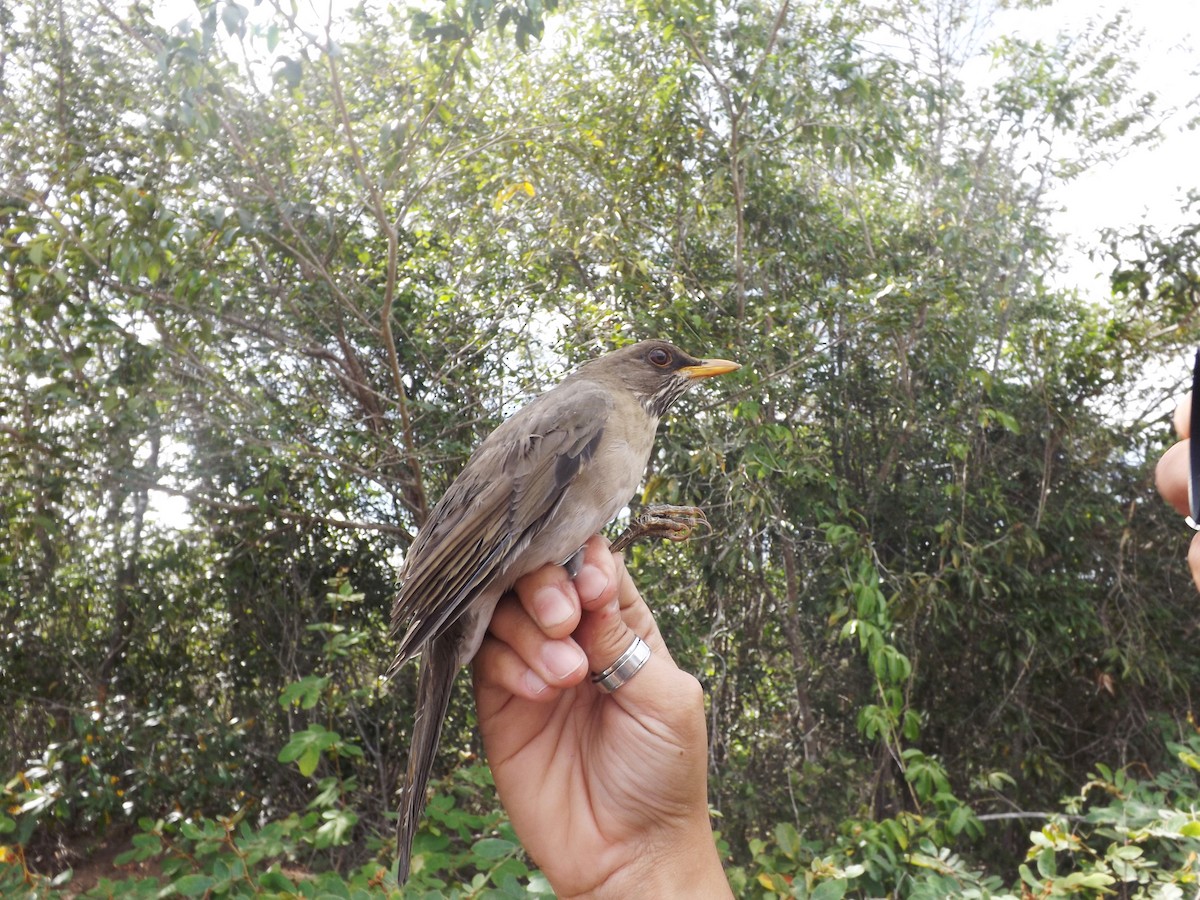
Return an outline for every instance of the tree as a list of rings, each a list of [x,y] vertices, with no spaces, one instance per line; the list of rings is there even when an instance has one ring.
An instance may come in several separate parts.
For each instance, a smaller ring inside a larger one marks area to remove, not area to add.
[[[0,743],[9,772],[40,772],[29,828],[83,830],[144,814],[285,816],[318,792],[324,863],[348,868],[369,858],[364,835],[382,832],[407,734],[411,686],[382,684],[393,565],[473,445],[519,399],[609,343],[658,334],[747,363],[737,383],[665,425],[640,501],[704,503],[714,532],[684,548],[637,547],[632,557],[684,665],[703,676],[710,700],[713,803],[736,861],[787,822],[804,866],[835,845],[865,891],[891,891],[906,850],[927,839],[1002,865],[1028,849],[1020,820],[987,818],[1073,791],[1097,761],[1166,760],[1160,732],[1181,736],[1197,674],[1183,621],[1194,599],[1144,467],[1158,444],[1140,371],[1178,348],[1190,318],[1188,232],[1147,246],[1102,304],[1054,287],[1048,188],[1152,135],[1151,100],[1130,91],[1133,45],[1117,19],[1053,43],[979,42],[975,4],[593,3],[573,6],[543,42],[541,6],[468,4],[410,13],[355,6],[342,21],[305,22],[289,9],[205,2],[190,26],[162,27],[137,6],[28,0],[6,8],[0,143],[4,154],[0,518],[6,531],[0,668],[11,675],[15,727]],[[478,752],[465,695],[447,723],[445,766],[467,812],[493,823],[460,758]],[[192,523],[176,531],[152,514],[160,492],[187,497]],[[972,88],[962,68],[984,51],[996,61],[989,80]]]

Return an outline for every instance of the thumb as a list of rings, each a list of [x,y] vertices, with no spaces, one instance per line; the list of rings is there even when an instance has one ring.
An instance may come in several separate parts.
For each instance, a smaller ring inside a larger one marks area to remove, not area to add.
[[[649,660],[613,692],[606,695],[598,685],[582,684],[577,690],[594,690],[598,700],[614,703],[662,740],[677,748],[700,749],[697,765],[703,771],[707,744],[703,692],[698,679],[678,668],[667,649],[651,614],[621,562],[605,551],[615,562],[616,597],[589,604],[586,597],[581,596],[582,618],[573,638],[586,655],[593,676],[606,670],[631,648],[636,635],[642,637],[650,649]]]

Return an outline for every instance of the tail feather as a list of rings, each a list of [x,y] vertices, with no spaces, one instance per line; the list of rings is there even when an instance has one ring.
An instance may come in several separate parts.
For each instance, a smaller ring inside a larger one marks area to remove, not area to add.
[[[414,725],[404,789],[401,797],[397,828],[397,876],[399,884],[404,884],[410,874],[413,838],[426,804],[426,789],[437,752],[442,726],[448,707],[454,680],[459,668],[454,637],[444,634],[430,642],[422,654],[419,673],[417,711]]]

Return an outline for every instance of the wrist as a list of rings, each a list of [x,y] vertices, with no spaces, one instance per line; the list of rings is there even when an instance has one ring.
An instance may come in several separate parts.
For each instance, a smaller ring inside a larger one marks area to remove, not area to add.
[[[573,898],[592,900],[626,900],[631,897],[680,898],[690,900],[726,900],[732,896],[706,815],[704,821],[638,848],[629,862],[614,869],[601,883],[581,893],[560,895],[562,899]]]

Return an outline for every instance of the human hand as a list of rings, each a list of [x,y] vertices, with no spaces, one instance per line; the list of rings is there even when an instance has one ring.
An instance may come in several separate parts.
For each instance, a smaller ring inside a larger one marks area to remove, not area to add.
[[[707,807],[707,748],[702,689],[694,677],[680,670],[669,655],[651,613],[619,558],[610,553],[606,540],[595,535],[586,545],[584,563],[573,582],[561,566],[547,566],[519,580],[514,592],[501,601],[473,665],[479,726],[497,789],[523,846],[543,871],[559,896],[645,896],[730,897],[730,893],[713,841]],[[629,647],[635,633],[643,636],[653,655],[635,676],[610,695],[590,682],[589,671],[603,671]]]
[[[1174,416],[1174,428],[1180,440],[1165,451],[1157,464],[1155,478],[1160,495],[1182,515],[1189,515],[1188,482],[1192,396],[1190,392],[1178,403]],[[1200,589],[1200,532],[1196,533],[1190,544],[1187,559],[1194,581]]]

